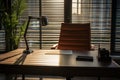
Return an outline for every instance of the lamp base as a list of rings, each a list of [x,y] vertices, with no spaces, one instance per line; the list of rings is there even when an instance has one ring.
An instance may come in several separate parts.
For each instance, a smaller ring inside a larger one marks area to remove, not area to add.
[[[32,50],[24,50],[23,53],[28,54],[32,53],[34,51]]]

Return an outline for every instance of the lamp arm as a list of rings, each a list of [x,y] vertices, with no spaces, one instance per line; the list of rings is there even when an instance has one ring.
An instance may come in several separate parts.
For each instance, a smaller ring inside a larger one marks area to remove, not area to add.
[[[27,41],[26,36],[28,28],[30,21],[31,17],[29,17],[28,20],[27,24],[24,35],[24,38],[26,46],[26,50],[29,50],[28,42]]]
[[[33,52],[33,51],[29,49],[29,47],[26,37],[27,32],[29,25],[31,19],[37,19],[42,21],[44,18],[44,23],[45,21],[44,26],[47,25],[47,19],[44,15],[44,17],[38,17],[28,16],[28,19],[26,28],[24,34],[24,38],[26,46],[26,50],[25,50],[22,52],[28,54]]]
[[[26,37],[27,32],[30,21],[30,19],[33,17],[29,16],[28,19],[27,25],[25,30],[24,37],[25,42],[26,46],[26,50],[23,51],[23,53],[28,54],[33,52],[33,51],[29,49],[28,43]]]

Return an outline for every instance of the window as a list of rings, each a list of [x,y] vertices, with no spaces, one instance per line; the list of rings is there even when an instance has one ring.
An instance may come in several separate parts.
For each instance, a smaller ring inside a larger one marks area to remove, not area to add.
[[[111,32],[112,30],[111,37],[111,54],[114,55],[120,55],[120,7],[119,3],[120,5],[120,0],[113,0],[113,4],[112,17],[112,27]]]
[[[64,0],[27,0],[27,4],[28,6],[24,14],[21,18],[21,20],[27,19],[28,16],[37,16],[39,17],[40,15],[49,17],[48,18],[48,25],[46,26],[42,26],[42,49],[50,49],[50,48],[52,45],[57,43],[59,38],[59,34],[62,21],[63,22],[64,22],[64,18],[68,18],[66,17],[67,15],[69,19],[71,19],[72,23],[91,23],[91,43],[95,44],[99,44],[99,43],[107,46],[108,48],[110,43],[111,25],[111,12],[112,0],[72,0],[72,9],[71,7],[72,11],[70,10],[67,10],[70,11],[70,12],[66,12],[68,15],[64,14]],[[30,46],[30,48],[40,48],[40,37],[39,26],[39,22],[35,20],[34,20],[30,23],[30,27],[29,27],[27,36],[28,42]],[[4,39],[5,33],[4,35],[4,30],[0,30],[0,51],[4,51],[5,49],[5,44]],[[20,47],[25,48],[24,40],[22,37]],[[71,18],[69,18],[69,16],[70,15],[73,17]],[[68,0],[68,2],[71,1],[71,0]],[[71,15],[68,13],[72,13]],[[104,45],[103,47],[105,47]]]
[[[42,26],[42,49],[50,49],[52,46],[53,45],[57,43],[58,43],[60,30],[61,26],[61,23],[65,22],[64,21],[64,0],[42,0],[42,14],[43,16],[47,16],[48,18],[48,25],[46,26]]]
[[[40,34],[39,27],[40,27],[39,25],[39,21],[33,20],[30,22],[30,25],[27,33],[27,37],[30,48],[40,48],[40,44],[42,44],[42,49],[50,49],[52,45],[57,43],[59,38],[59,34],[62,21],[63,23],[64,21],[64,0],[42,0],[40,3],[40,0],[27,0],[28,7],[25,13],[22,18],[22,19],[27,16],[29,15],[30,16],[35,16],[39,17],[40,15],[45,16],[47,16],[48,20],[48,25],[46,26],[42,26],[42,34]],[[21,42],[20,47],[25,48],[24,39],[22,39]],[[40,43],[40,35],[42,35],[42,43]]]
[[[80,15],[81,13],[81,0],[72,0],[72,14]]]
[[[0,52],[4,52],[5,50],[5,36],[4,38],[5,35],[4,30],[0,30]]]
[[[39,32],[40,34],[39,26],[40,28],[39,21],[35,19],[32,19],[30,22],[29,27],[27,33],[27,40],[30,48],[38,48],[39,50],[40,46],[40,36]],[[22,17],[21,15],[21,21],[27,20],[28,18],[28,16],[32,16],[39,17],[40,16],[39,12],[40,14],[40,11],[39,2],[40,4],[39,0],[27,0],[27,8],[23,15]],[[26,47],[25,43],[24,38],[21,38],[21,41],[19,47],[21,48],[25,48]]]
[[[93,44],[97,44],[95,45],[102,44],[100,45],[104,48],[110,49],[110,44],[111,28],[111,12],[112,0],[82,0],[80,1],[81,5],[81,9],[80,7],[81,14],[79,15],[77,15],[73,13],[72,16],[72,23],[90,23],[91,25],[91,43]],[[73,4],[75,4],[75,1],[77,1],[77,0],[73,1]]]

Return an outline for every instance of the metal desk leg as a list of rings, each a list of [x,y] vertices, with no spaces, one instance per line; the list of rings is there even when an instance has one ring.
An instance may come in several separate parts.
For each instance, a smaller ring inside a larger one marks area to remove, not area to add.
[[[98,77],[98,80],[102,79],[99,77]]]
[[[22,80],[25,80],[25,76],[26,75],[22,74]]]
[[[66,77],[66,80],[71,80],[71,77]]]
[[[39,80],[43,80],[43,77],[39,77]]]
[[[6,80],[12,80],[13,76],[10,74],[6,74],[5,79]]]
[[[15,73],[14,80],[17,80],[18,75],[16,74]]]

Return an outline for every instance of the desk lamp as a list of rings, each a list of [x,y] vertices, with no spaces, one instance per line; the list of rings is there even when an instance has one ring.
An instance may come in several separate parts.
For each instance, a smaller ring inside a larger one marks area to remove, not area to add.
[[[39,23],[43,26],[46,26],[48,23],[47,17],[46,16],[38,17],[28,16],[28,20],[27,24],[24,35],[24,38],[26,46],[26,50],[25,50],[22,52],[28,54],[33,52],[33,50],[30,50],[29,47],[26,37],[27,32],[29,24],[31,19],[34,19],[41,20],[41,23]],[[40,28],[40,35],[41,33],[41,26]],[[41,42],[41,40],[39,41]],[[40,43],[40,44],[41,44],[42,43]]]

